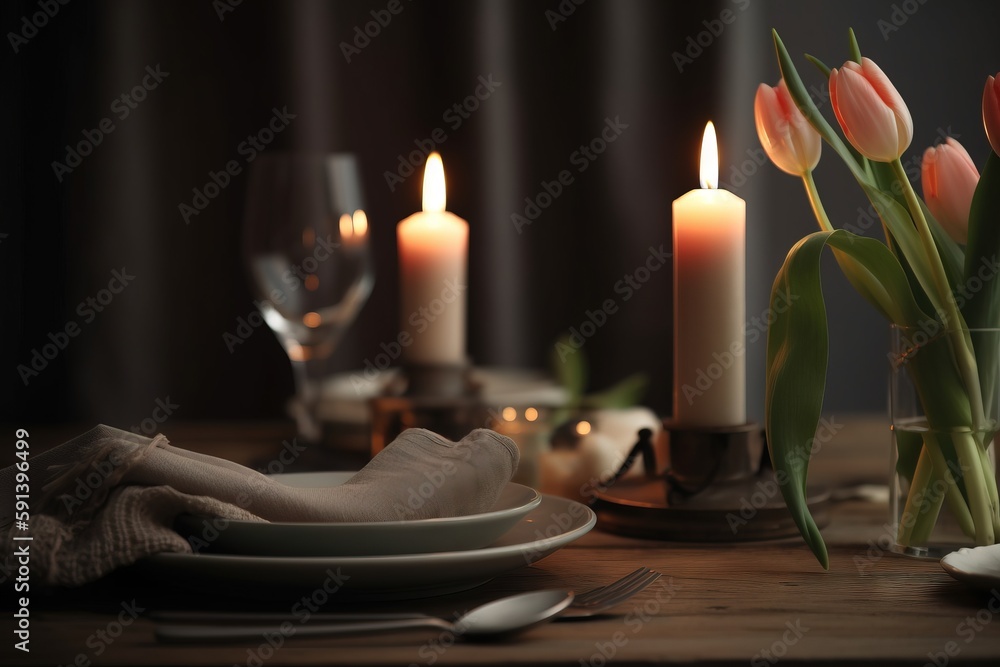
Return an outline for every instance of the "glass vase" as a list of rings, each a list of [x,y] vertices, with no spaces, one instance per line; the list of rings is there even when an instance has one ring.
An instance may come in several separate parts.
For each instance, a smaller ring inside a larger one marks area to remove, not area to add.
[[[891,327],[890,370],[890,411],[892,438],[890,489],[890,522],[894,552],[920,557],[939,558],[959,548],[995,543],[1000,535],[994,439],[1000,414],[997,397],[1000,374],[1000,329],[948,330],[934,321],[921,328]]]

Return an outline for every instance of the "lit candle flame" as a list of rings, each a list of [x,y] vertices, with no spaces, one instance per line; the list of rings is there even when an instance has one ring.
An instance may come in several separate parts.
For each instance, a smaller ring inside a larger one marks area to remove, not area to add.
[[[354,212],[353,217],[353,232],[356,237],[363,238],[367,235],[368,225],[367,217],[364,211],[359,209]]]
[[[426,162],[423,183],[422,208],[423,212],[444,212],[446,208],[446,192],[442,158],[437,152],[433,152],[428,157]]]
[[[344,213],[346,214],[341,215],[339,222],[340,232],[341,238],[345,241],[349,241],[354,233],[351,215]]]
[[[706,126],[703,138],[700,163],[700,179],[701,187],[705,189],[718,189],[719,157],[717,139],[715,129],[713,124],[710,120]]]

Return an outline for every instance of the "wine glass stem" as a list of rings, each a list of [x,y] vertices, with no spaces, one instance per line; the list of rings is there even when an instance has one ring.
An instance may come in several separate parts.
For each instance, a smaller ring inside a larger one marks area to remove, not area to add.
[[[312,358],[292,362],[293,372],[298,395],[298,408],[296,416],[299,435],[305,440],[311,443],[318,443],[322,436],[322,427],[318,412],[322,391],[322,381],[326,374],[326,364],[327,358]]]

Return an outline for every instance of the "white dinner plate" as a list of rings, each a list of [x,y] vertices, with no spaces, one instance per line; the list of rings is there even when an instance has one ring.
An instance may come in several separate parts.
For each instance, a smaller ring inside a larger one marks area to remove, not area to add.
[[[539,505],[490,546],[475,550],[386,556],[332,557],[270,557],[190,553],[161,553],[146,559],[144,565],[153,569],[153,574],[196,587],[203,592],[215,590],[242,591],[242,595],[271,597],[277,594],[287,595],[290,589],[330,589],[338,586],[343,598],[386,599],[404,599],[446,594],[473,588],[503,573],[538,561],[589,532],[596,523],[596,515],[585,505],[559,497],[543,495]]]
[[[503,490],[490,512],[455,517],[377,522],[306,523],[246,521],[230,521],[209,544],[206,552],[261,556],[307,557],[396,555],[476,549],[489,545],[510,529],[541,502],[541,495],[532,488],[510,482]],[[289,486],[304,488],[328,488],[345,483],[356,473],[350,472],[322,472],[275,475],[274,479]],[[175,528],[183,534],[198,535],[203,532],[204,518],[184,514],[175,521]]]
[[[944,570],[954,578],[982,589],[989,590],[1000,586],[1000,545],[992,545],[970,548],[962,548],[943,557],[940,562]]]

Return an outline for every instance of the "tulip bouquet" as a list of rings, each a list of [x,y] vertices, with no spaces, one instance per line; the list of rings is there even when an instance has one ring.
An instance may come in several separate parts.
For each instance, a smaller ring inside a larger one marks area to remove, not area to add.
[[[997,430],[999,342],[984,331],[1000,327],[1000,279],[981,273],[984,265],[995,266],[1000,249],[1000,81],[988,77],[983,99],[983,113],[991,151],[981,176],[965,149],[952,139],[926,150],[921,169],[923,200],[916,193],[900,160],[912,140],[913,124],[905,102],[882,70],[862,54],[851,30],[849,60],[837,70],[806,56],[828,79],[831,104],[844,139],[815,106],[777,32],[773,34],[782,79],[775,88],[761,83],[755,101],[756,126],[764,149],[778,168],[801,178],[820,229],[794,244],[776,277],[771,294],[772,307],[780,300],[793,306],[773,309],[776,318],[767,335],[766,426],[769,449],[785,500],[802,535],[824,568],[830,567],[826,547],[806,504],[806,477],[812,443],[822,407],[827,363],[828,337],[820,276],[820,255],[828,245],[849,283],[901,333],[902,350],[894,362],[905,366],[923,414],[923,423],[910,434],[895,433],[898,453],[897,470],[910,486],[896,536],[898,545],[917,545],[928,538],[944,507],[976,545],[993,544],[1000,536],[1000,503],[989,447]],[[841,158],[881,218],[885,242],[835,228],[824,209],[812,172],[819,160],[823,140]]]

